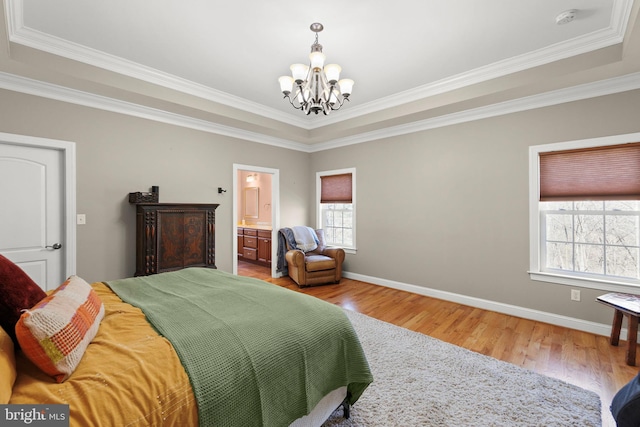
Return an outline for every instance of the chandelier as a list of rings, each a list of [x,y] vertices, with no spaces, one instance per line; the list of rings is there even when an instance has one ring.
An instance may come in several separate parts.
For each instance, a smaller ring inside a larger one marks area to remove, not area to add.
[[[348,79],[338,80],[342,68],[336,64],[329,64],[324,66],[325,56],[322,52],[322,46],[318,42],[318,33],[323,30],[323,25],[319,23],[313,23],[310,27],[311,31],[316,32],[315,41],[311,46],[310,65],[300,64],[291,65],[292,76],[283,76],[279,78],[281,90],[294,108],[302,110],[307,116],[312,112],[316,114],[320,112],[326,115],[333,110],[337,110],[348,100],[355,81]]]

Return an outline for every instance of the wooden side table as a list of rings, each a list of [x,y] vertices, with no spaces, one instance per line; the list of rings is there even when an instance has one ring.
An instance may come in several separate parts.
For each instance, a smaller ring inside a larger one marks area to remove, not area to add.
[[[615,309],[610,341],[611,345],[618,346],[622,322],[624,314],[628,317],[628,335],[627,339],[628,345],[626,359],[626,363],[631,366],[635,366],[636,362],[637,336],[640,313],[640,296],[638,295],[619,293],[610,293],[597,297],[596,301]]]

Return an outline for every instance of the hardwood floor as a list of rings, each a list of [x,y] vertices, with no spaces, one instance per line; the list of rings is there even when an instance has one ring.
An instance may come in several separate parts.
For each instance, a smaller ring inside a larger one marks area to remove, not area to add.
[[[288,277],[271,279],[269,269],[239,261],[238,274],[258,278],[298,292],[306,293],[348,309],[469,349],[596,392],[602,400],[603,426],[616,426],[609,412],[609,406],[615,393],[638,373],[638,367],[627,366],[625,362],[626,342],[621,342],[619,346],[611,346],[607,337],[484,310],[358,281],[343,278],[340,284],[300,288]]]

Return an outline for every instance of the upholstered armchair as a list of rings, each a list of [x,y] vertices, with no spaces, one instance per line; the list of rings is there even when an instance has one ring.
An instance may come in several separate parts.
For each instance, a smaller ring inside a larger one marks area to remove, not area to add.
[[[318,243],[315,249],[305,252],[303,250],[292,247],[294,243],[290,239],[286,239],[287,250],[285,257],[288,267],[288,274],[300,287],[304,287],[318,285],[334,283],[340,283],[342,272],[342,264],[345,258],[345,254],[344,249],[337,247],[329,247],[325,246],[323,229],[315,230]]]

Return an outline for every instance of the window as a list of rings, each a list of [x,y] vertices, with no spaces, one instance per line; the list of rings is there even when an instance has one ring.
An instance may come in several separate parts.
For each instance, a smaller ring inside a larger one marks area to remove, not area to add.
[[[615,137],[530,147],[530,236],[531,249],[530,274],[533,279],[571,285],[618,291],[637,292],[640,285],[640,143],[634,142],[640,140],[640,133]]]
[[[318,208],[318,228],[324,229],[326,245],[333,245],[342,247],[347,251],[355,252],[356,247],[355,232],[356,228],[355,201],[355,168],[318,172],[316,180],[317,184]]]
[[[621,280],[636,282],[640,279],[640,240],[640,201],[586,201],[582,202],[540,202],[543,255],[542,270],[552,272],[568,272],[577,273],[596,278],[609,276]]]

